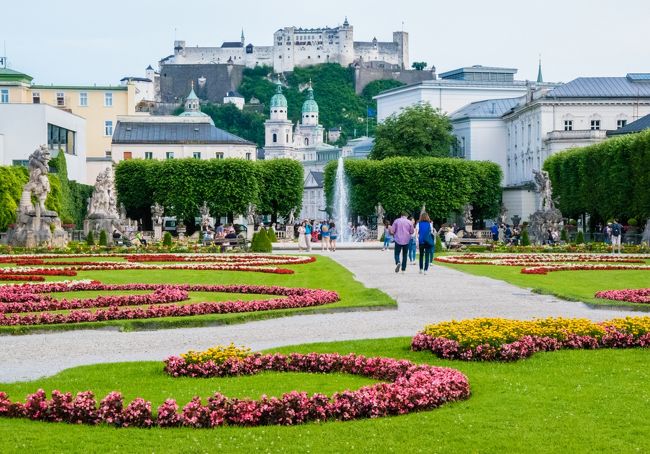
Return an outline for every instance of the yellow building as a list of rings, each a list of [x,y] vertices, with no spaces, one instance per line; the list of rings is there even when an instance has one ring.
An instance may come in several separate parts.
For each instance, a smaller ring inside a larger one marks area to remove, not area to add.
[[[86,119],[86,154],[88,162],[88,181],[93,182],[97,173],[105,167],[105,161],[111,161],[111,143],[113,131],[117,124],[117,116],[135,115],[135,88],[133,84],[110,86],[79,86],[33,85],[31,76],[10,69],[0,68],[0,103],[21,103],[48,104],[65,110]],[[102,168],[96,170],[97,165]]]

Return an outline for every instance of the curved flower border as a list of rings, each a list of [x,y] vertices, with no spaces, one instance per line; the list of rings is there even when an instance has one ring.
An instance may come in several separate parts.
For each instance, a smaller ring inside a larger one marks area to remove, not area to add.
[[[178,412],[179,407],[174,399],[167,399],[157,410],[157,415],[153,415],[151,403],[141,398],[137,398],[125,406],[120,392],[112,392],[102,399],[98,408],[92,391],[81,392],[73,399],[71,394],[54,391],[50,400],[41,388],[35,393],[27,396],[25,403],[12,402],[5,393],[0,392],[0,417],[28,418],[34,420],[90,424],[106,423],[119,427],[178,427],[209,428],[227,425],[239,426],[290,425],[329,420],[345,421],[362,418],[374,418],[433,409],[447,402],[465,399],[471,395],[467,377],[455,369],[415,364],[408,361],[380,357],[370,358],[355,355],[321,354],[294,354],[288,355],[253,355],[241,361],[229,360],[215,369],[209,362],[189,373],[183,358],[171,357],[166,360],[165,370],[173,376],[187,375],[196,377],[253,374],[263,371],[354,374],[388,382],[363,387],[355,391],[336,392],[331,398],[326,395],[293,391],[278,397],[263,396],[258,400],[230,398],[216,392],[204,405],[200,397],[195,397]]]
[[[646,326],[650,326],[650,317],[643,317],[633,318],[629,317],[625,319],[617,319],[594,324],[603,330],[601,335],[581,335],[566,331],[559,333],[557,337],[530,335],[524,335],[516,341],[495,346],[487,343],[471,347],[465,347],[455,340],[444,337],[435,337],[424,332],[417,333],[413,338],[411,344],[411,349],[415,351],[429,350],[440,358],[470,361],[514,361],[527,358],[540,351],[554,351],[562,349],[582,349],[650,347],[650,329],[641,329],[637,327],[630,329],[625,329],[629,322],[636,320],[646,321]]]
[[[650,304],[650,288],[645,288],[641,289],[608,290],[595,293],[595,297],[605,299],[629,302],[635,303]]]
[[[191,316],[212,314],[237,313],[309,307],[329,304],[339,301],[339,296],[336,292],[318,289],[294,288],[271,286],[239,285],[177,285],[143,284],[108,285],[95,282],[84,282],[7,285],[0,288],[0,301],[6,302],[0,306],[5,312],[0,314],[0,326],[14,326],[74,323],[129,319],[142,319]],[[38,293],[74,291],[77,290],[154,290],[154,294],[98,297],[86,300],[64,300],[58,301],[35,295],[33,301],[19,294],[26,292]],[[213,302],[203,302],[179,305],[165,303],[187,300],[189,291],[202,292],[217,292],[278,295],[284,297],[265,300]],[[66,313],[53,313],[49,312],[18,314],[6,312],[24,312],[29,309],[41,311],[38,307],[56,309],[74,309]],[[148,308],[133,307],[119,308],[120,305],[149,304]],[[102,307],[107,305],[108,309],[89,310],[72,308],[79,307]],[[11,310],[12,305],[16,305],[17,310]]]

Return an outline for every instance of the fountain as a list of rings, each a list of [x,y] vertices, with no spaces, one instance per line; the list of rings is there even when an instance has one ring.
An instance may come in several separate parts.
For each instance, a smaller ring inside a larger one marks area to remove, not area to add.
[[[339,156],[337,164],[337,170],[335,180],[333,207],[332,216],[339,234],[339,242],[346,242],[351,241],[351,233],[348,228],[349,217],[348,214],[349,201],[348,186],[346,179],[344,168],[343,158]]]

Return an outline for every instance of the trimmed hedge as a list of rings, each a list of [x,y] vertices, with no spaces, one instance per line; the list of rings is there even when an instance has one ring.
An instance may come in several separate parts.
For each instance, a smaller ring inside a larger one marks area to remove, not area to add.
[[[502,171],[497,164],[489,162],[469,161],[450,158],[409,158],[399,157],[379,161],[369,160],[344,160],[345,171],[350,187],[350,209],[352,214],[363,216],[374,216],[376,204],[381,203],[389,217],[397,216],[402,210],[417,214],[424,203],[432,219],[445,219],[454,213],[460,212],[467,203],[474,205],[473,215],[475,219],[485,219],[496,216],[500,211]],[[331,162],[325,168],[325,187],[328,206],[332,206],[337,162]]]
[[[559,208],[565,216],[576,218],[584,213],[588,213],[602,220],[613,218],[626,219],[632,217],[643,219],[650,217],[650,144],[650,131],[611,139],[591,146],[567,150],[549,157],[544,163],[544,167],[549,173],[558,202]]]
[[[150,208],[156,201],[165,207],[165,215],[176,216],[180,221],[192,226],[201,206],[205,200],[213,216],[230,216],[247,212],[249,204],[255,204],[260,214],[285,215],[294,208],[298,210],[302,204],[302,194],[303,188],[302,167],[299,162],[290,160],[250,161],[239,159],[218,159],[208,160],[186,159],[158,161],[137,159],[119,162],[115,174],[119,202],[124,203],[128,216],[133,219],[141,219],[149,226],[151,217]]]

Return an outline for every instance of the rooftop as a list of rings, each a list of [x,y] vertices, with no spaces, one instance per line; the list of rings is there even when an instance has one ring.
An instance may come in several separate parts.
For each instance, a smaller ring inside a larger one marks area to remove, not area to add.
[[[244,139],[205,122],[171,122],[139,121],[122,121],[118,120],[112,139],[112,144],[228,144],[255,145]]]
[[[486,77],[496,77],[497,74],[507,75],[512,81],[513,75],[517,72],[517,68],[510,68],[494,67],[478,65],[475,65],[470,67],[465,67],[459,68],[439,74],[439,77],[443,79],[458,79],[465,80],[465,75],[470,74],[482,74],[489,75]]]
[[[243,47],[243,45],[241,41],[237,42],[223,42],[221,46],[223,48],[238,48]]]
[[[626,134],[637,133],[645,130],[650,129],[650,114],[633,121],[624,127],[614,130],[607,131],[608,136],[622,135]]]
[[[460,88],[466,87],[469,88],[479,87],[484,88],[509,88],[507,89],[517,88],[525,91],[528,83],[524,81],[485,81],[467,80],[453,79],[438,79],[434,80],[427,80],[416,83],[398,87],[384,91],[372,98],[377,99],[405,91],[417,89]]]
[[[450,116],[451,121],[473,118],[481,118],[485,119],[494,118],[499,118],[509,111],[525,101],[525,97],[518,97],[514,98],[495,99],[473,102],[452,113]]]
[[[0,82],[11,82],[9,81],[18,82],[23,82],[30,83],[33,79],[32,77],[26,74],[7,68],[0,68]]]
[[[48,89],[71,90],[91,90],[114,91],[127,91],[129,87],[120,85],[110,86],[99,86],[95,85],[89,86],[77,86],[55,85],[32,85],[31,88],[34,89],[39,89],[43,90]]]
[[[555,88],[547,94],[548,98],[625,98],[650,97],[650,74],[640,73],[632,73],[624,77],[580,77]]]

